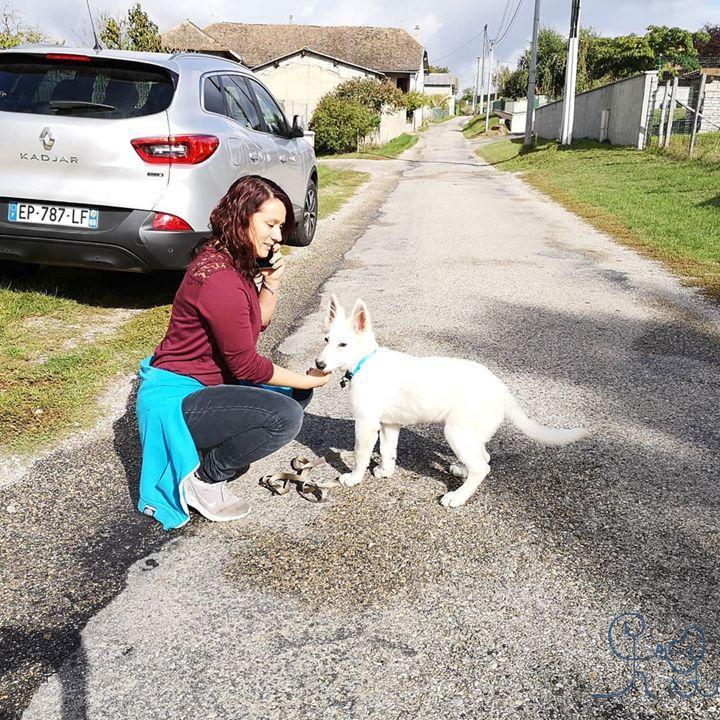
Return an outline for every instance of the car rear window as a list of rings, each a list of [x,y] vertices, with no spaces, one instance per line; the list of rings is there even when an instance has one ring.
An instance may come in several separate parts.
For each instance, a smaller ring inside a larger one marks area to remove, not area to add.
[[[132,61],[92,57],[87,60],[55,59],[40,55],[8,53],[0,55],[0,111],[36,114],[65,115],[113,119],[137,117],[164,111],[172,101],[175,90],[175,77],[173,73],[158,66]]]

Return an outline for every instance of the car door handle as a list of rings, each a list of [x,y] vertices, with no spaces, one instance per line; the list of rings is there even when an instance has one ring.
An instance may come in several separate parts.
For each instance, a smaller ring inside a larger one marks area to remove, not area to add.
[[[256,164],[260,162],[262,158],[261,153],[254,151],[249,153],[249,157],[250,161],[254,164]]]
[[[295,162],[295,158],[296,159],[294,155],[284,154],[280,154],[279,157],[280,162],[284,163],[291,162]]]

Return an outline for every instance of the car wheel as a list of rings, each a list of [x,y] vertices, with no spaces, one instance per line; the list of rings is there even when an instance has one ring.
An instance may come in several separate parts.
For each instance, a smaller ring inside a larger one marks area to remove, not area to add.
[[[316,182],[311,180],[307,188],[302,215],[291,240],[291,244],[299,246],[308,246],[314,237],[317,225],[318,211],[318,194]]]

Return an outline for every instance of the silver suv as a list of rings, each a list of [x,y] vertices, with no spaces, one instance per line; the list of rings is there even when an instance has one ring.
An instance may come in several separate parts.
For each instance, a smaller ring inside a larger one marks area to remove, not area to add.
[[[191,53],[163,54],[32,46],[0,53],[0,260],[138,271],[184,268],[192,248],[208,232],[210,212],[237,176],[260,175],[279,183],[294,204],[297,224],[294,243],[306,246],[313,239],[317,218],[317,170],[314,152],[295,116],[291,127],[270,92],[245,66],[217,57]]]

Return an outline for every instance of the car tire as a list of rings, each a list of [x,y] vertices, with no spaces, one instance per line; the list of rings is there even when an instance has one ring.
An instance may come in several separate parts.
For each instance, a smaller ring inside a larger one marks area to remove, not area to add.
[[[297,246],[307,246],[312,242],[317,228],[318,210],[318,193],[316,181],[311,180],[306,191],[302,215],[290,240],[289,244]]]

